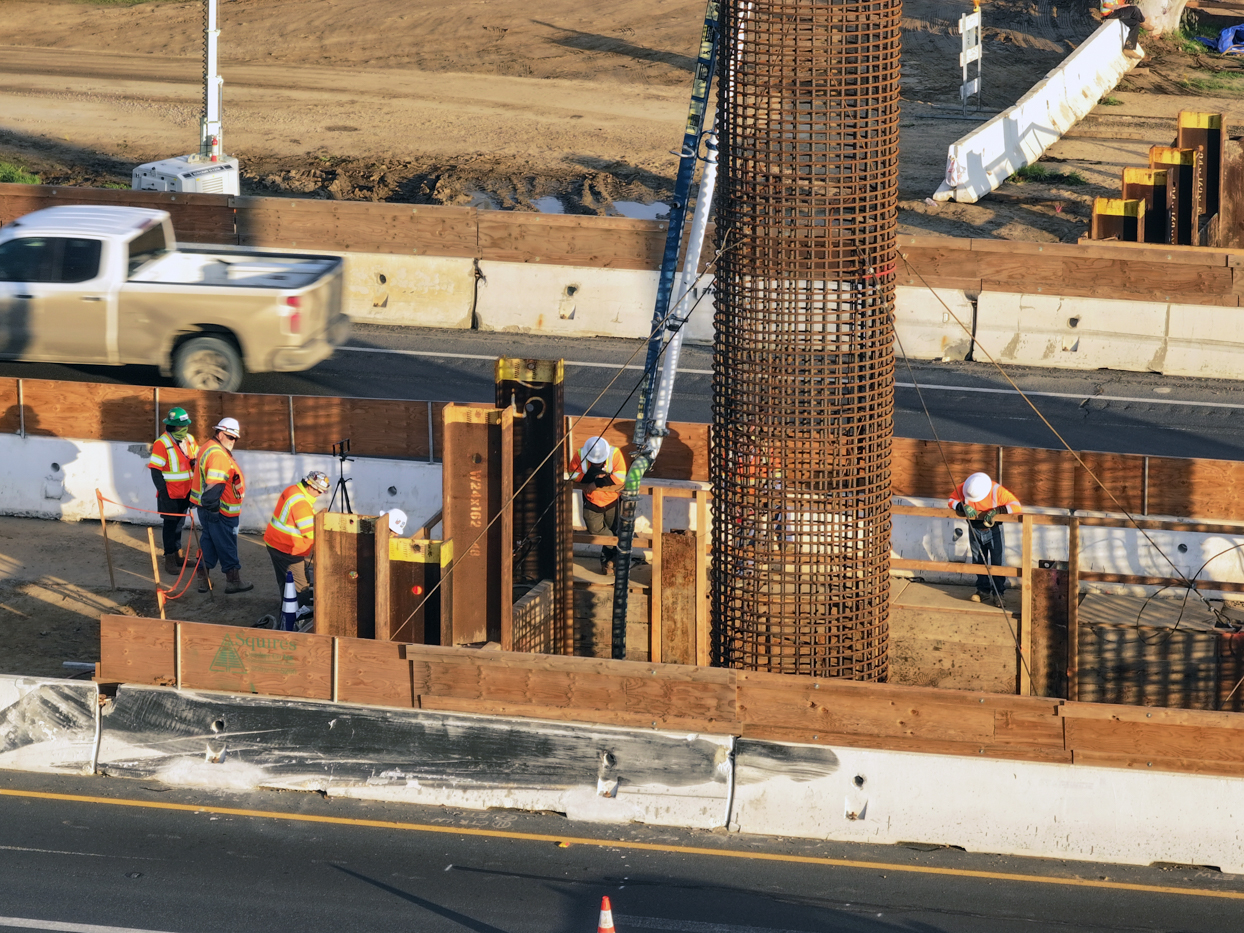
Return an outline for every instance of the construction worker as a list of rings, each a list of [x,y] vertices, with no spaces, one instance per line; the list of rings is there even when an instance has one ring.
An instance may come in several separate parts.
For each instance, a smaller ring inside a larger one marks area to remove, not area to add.
[[[1138,48],[1138,38],[1140,27],[1145,21],[1145,17],[1135,0],[1099,0],[1098,13],[1101,20],[1112,18],[1120,20],[1128,30],[1124,41],[1123,54],[1131,59],[1141,59],[1144,51]]]
[[[948,507],[968,520],[968,533],[972,563],[990,566],[1001,566],[1003,562],[1003,539],[1001,526],[995,522],[999,513],[1018,514],[1022,512],[1021,502],[1010,492],[981,471],[970,475],[954,491],[948,502]],[[974,593],[971,598],[974,602],[991,602],[999,607],[1003,606],[1000,592],[1003,582],[995,586],[987,573],[977,575]]]
[[[214,427],[212,438],[200,451],[191,492],[191,502],[196,508],[201,527],[201,561],[199,565],[199,592],[207,592],[210,588],[208,572],[219,562],[227,580],[225,592],[231,594],[252,590],[254,584],[241,579],[237,542],[240,513],[245,493],[245,476],[231,453],[240,435],[240,426],[236,419],[226,416]]]
[[[329,476],[320,471],[311,471],[299,482],[286,488],[278,498],[274,512],[265,530],[264,539],[275,573],[279,592],[283,597],[287,572],[292,572],[300,607],[309,604],[311,593],[308,570],[313,560],[314,544],[314,501],[330,488]]]
[[[592,535],[618,534],[619,500],[626,477],[627,467],[621,450],[610,445],[603,437],[595,436],[588,439],[581,449],[573,455],[570,470],[571,480],[581,485],[583,492],[583,514],[588,533]],[[609,573],[616,569],[617,548],[611,545],[605,545],[600,556],[600,573]]]
[[[180,573],[183,561],[181,545],[186,514],[190,506],[190,496],[198,450],[198,445],[190,430],[192,419],[182,407],[171,408],[163,421],[166,429],[153,444],[148,464],[152,479],[157,491],[157,511],[162,513],[163,529],[164,568],[166,572],[176,575]]]

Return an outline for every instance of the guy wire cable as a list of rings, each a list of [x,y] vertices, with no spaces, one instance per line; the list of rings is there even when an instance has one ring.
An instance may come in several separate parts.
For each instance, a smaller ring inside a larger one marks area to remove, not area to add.
[[[647,348],[647,341],[664,326],[669,317],[678,309],[686,293],[676,302],[672,303],[671,310],[654,326],[653,330],[636,349],[620,366],[609,382],[571,425],[571,433],[582,420],[586,418],[595,406],[613,386],[640,352]],[[506,507],[513,504],[518,495],[536,476],[540,468],[552,457],[561,451],[563,444],[559,441],[556,447],[545,456],[532,470],[528,478],[513,491],[509,499],[471,542],[463,553],[467,552],[477,544],[504,512]],[[407,617],[397,628],[401,628],[415,616],[453,571],[455,566],[451,563],[446,574],[430,589]],[[705,268],[705,273],[697,274],[696,283],[706,273],[713,268],[723,254],[734,245],[728,243],[730,230],[726,230],[723,235],[723,244],[716,252]],[[688,318],[706,295],[704,290],[693,304]],[[610,420],[611,424],[625,405],[625,401]],[[638,381],[627,397],[627,402],[639,386]],[[652,363],[659,362],[665,347]],[[641,374],[641,380],[647,376],[647,366]]]

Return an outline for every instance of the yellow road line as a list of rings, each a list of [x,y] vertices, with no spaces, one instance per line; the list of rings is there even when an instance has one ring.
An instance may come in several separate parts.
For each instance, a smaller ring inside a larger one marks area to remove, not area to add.
[[[130,807],[144,809],[177,811],[418,832],[556,843],[736,859],[768,861],[891,872],[899,872],[989,880],[1130,891],[1143,893],[1244,900],[1244,892],[1152,885],[1122,882],[900,864],[823,857],[751,852],[709,848],[486,829],[268,811],[19,790],[0,789],[1,796]]]

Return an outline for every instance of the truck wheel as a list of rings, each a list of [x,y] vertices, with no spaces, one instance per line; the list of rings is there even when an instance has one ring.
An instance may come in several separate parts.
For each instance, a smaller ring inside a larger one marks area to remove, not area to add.
[[[238,350],[228,341],[217,337],[203,336],[186,341],[176,351],[173,362],[173,376],[178,387],[205,390],[234,392],[240,387],[244,373],[244,369]]]

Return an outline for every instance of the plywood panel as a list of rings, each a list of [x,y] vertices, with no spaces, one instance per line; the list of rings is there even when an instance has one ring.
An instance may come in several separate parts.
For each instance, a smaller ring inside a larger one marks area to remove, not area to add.
[[[1065,718],[1066,745],[1075,752],[1081,750],[1133,759],[1144,757],[1244,763],[1244,745],[1237,730],[1175,725],[1150,725],[1146,723]]]
[[[1128,624],[1116,626],[1088,624],[1082,616],[1079,625],[1078,696],[1081,701],[1201,709],[1211,709],[1217,694],[1217,634],[1212,632]]]
[[[315,630],[316,634],[360,638],[373,638],[375,633],[375,582],[374,517],[338,513],[316,512],[315,571],[316,577]]]
[[[1066,697],[1066,674],[1068,611],[1068,570],[1035,567],[1030,572],[1030,584],[1033,588],[1031,677],[1036,695],[1050,697]]]
[[[710,425],[697,423],[673,422],[669,424],[670,434],[664,439],[660,456],[647,476],[651,478],[708,481],[708,452]],[[585,417],[570,419],[573,445],[578,449],[591,436],[604,436],[611,445],[621,447],[628,464],[632,461],[635,449],[632,440],[634,429],[634,420],[611,420],[606,418]]]
[[[21,418],[18,406],[18,380],[14,378],[0,378],[0,433],[18,433],[21,423]]]
[[[316,699],[331,699],[332,638],[308,633],[279,632],[213,624],[186,622],[181,624],[181,683],[184,688]]]
[[[202,444],[211,437],[213,427],[224,417],[232,417],[238,420],[241,430],[238,449],[290,452],[289,396],[213,392],[176,388],[160,388],[159,393],[160,414],[164,415],[172,406],[184,407],[193,420],[192,431]]]
[[[644,221],[618,217],[588,217],[573,215],[556,215],[500,211],[482,211],[478,213],[480,258],[484,260],[642,270],[659,270],[668,225],[663,222]]]
[[[661,557],[659,568],[661,579],[661,659],[669,663],[697,664],[696,620],[696,550],[698,538],[694,532],[667,532],[662,534]]]
[[[60,437],[87,440],[111,440],[149,443],[155,439],[154,389],[119,385],[22,379],[23,402],[26,408],[25,427],[27,435]]]
[[[177,239],[184,242],[235,244],[234,213],[227,195],[182,193],[140,192],[125,190],[81,188],[69,186],[31,186],[0,184],[0,223],[5,223],[36,210],[59,205],[97,204],[141,207],[169,211]]]
[[[890,750],[943,755],[967,755],[972,757],[1071,764],[1072,753],[1059,747],[1012,745],[975,742],[963,742],[891,735],[881,736],[827,733],[803,729],[744,724],[738,728],[742,737],[763,740],[827,745],[835,747],[849,747]]]
[[[174,622],[160,620],[135,618],[131,616],[103,615],[100,621],[100,662],[98,679],[105,682],[119,682],[139,684],[171,684],[175,683]]]
[[[338,640],[337,681],[338,700],[342,702],[417,709],[416,694],[412,680],[412,663],[404,658],[402,646],[397,643],[345,638]]]
[[[329,453],[334,443],[346,438],[351,439],[351,455],[400,459],[427,459],[429,455],[429,402],[421,401],[293,396],[296,448],[299,453]]]
[[[288,248],[394,253],[458,257],[477,256],[477,222],[475,209],[421,205],[308,200],[279,198],[235,198],[231,201],[237,208],[238,241],[243,245]]]

